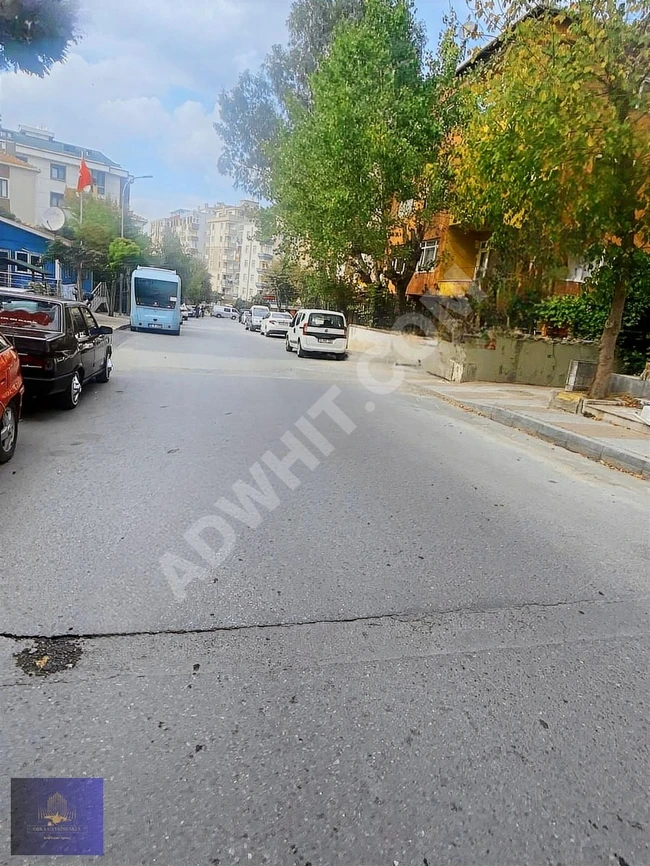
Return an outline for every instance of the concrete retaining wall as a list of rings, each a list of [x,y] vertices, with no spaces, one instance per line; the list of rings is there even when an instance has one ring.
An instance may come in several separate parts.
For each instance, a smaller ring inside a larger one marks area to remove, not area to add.
[[[610,394],[629,394],[637,398],[650,399],[650,380],[642,380],[638,377],[619,374],[613,374],[610,380]]]
[[[405,363],[414,365],[448,381],[461,382],[481,381],[563,387],[571,360],[597,360],[598,348],[596,343],[577,343],[497,335],[492,343],[493,348],[486,348],[487,339],[470,337],[456,343],[433,339],[400,335],[390,331],[383,331],[351,325],[349,335],[350,350],[381,352],[388,363]]]

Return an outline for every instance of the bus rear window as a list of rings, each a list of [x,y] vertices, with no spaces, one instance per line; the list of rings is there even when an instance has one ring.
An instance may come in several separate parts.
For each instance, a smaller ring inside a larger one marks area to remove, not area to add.
[[[170,281],[136,277],[134,279],[135,299],[137,305],[142,306],[170,309],[174,309],[178,301],[178,287],[176,283]]]

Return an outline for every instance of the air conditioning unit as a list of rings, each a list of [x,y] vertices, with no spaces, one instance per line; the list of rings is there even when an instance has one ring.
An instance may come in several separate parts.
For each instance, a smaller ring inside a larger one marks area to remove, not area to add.
[[[588,391],[594,380],[597,367],[597,362],[584,360],[572,360],[570,363],[565,386],[565,391]]]

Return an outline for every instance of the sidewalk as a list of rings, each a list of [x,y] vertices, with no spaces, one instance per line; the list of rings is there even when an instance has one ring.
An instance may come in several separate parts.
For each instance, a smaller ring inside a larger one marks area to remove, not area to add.
[[[129,317],[119,314],[112,316],[100,313],[95,313],[95,318],[100,326],[107,326],[111,327],[115,330],[127,329],[130,325],[130,321]]]
[[[552,392],[557,389],[534,386],[475,382],[458,384],[431,377],[418,376],[410,382],[433,396],[546,440],[554,444],[625,471],[650,479],[650,432],[632,430],[600,420],[595,420],[549,408]]]

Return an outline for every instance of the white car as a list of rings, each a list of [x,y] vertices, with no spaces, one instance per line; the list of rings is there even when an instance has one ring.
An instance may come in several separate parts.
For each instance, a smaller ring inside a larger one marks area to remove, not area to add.
[[[289,313],[271,311],[270,315],[262,321],[260,328],[260,333],[267,337],[274,335],[279,336],[286,337],[287,331],[292,321],[292,317]]]
[[[228,318],[234,320],[239,319],[239,313],[236,308],[230,306],[214,304],[212,311],[212,316],[219,318]]]
[[[312,309],[303,309],[298,311],[288,330],[286,338],[286,352],[297,351],[298,357],[304,357],[313,353],[327,353],[336,355],[337,359],[344,360],[347,354],[347,323],[343,313],[336,311]]]
[[[265,318],[270,315],[270,311],[269,307],[262,305],[252,305],[250,312],[250,316],[246,321],[246,329],[252,331],[260,330],[261,325]]]
[[[183,321],[187,321],[189,317],[189,309],[185,303],[182,303],[180,309],[181,315]]]

